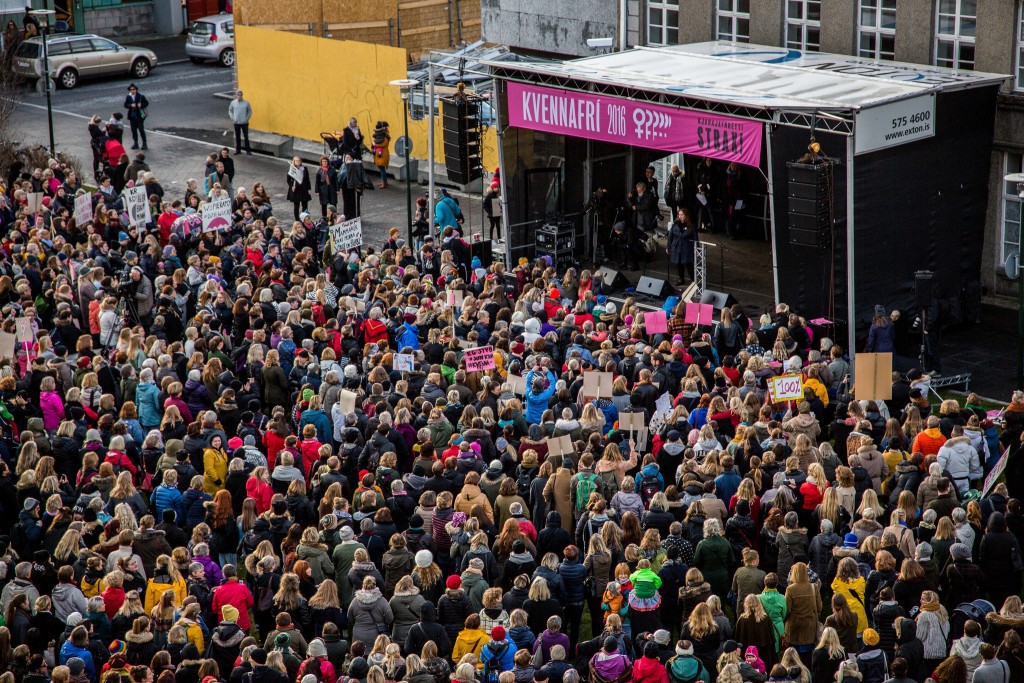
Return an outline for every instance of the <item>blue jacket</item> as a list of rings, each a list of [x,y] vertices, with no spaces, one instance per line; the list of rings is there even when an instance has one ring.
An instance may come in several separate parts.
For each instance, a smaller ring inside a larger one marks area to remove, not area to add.
[[[299,426],[299,434],[306,424],[311,424],[316,428],[317,434],[317,439],[323,444],[333,444],[333,425],[331,421],[322,410],[305,410],[301,416]]]
[[[135,399],[140,425],[151,428],[160,425],[162,414],[162,410],[159,399],[159,389],[156,384],[151,382],[145,383],[141,383],[137,384]]]
[[[480,659],[485,664],[485,671],[489,665],[491,670],[499,672],[512,671],[514,664],[514,657],[518,649],[514,641],[506,637],[505,640],[498,643],[492,640],[485,644],[481,650]],[[495,655],[495,650],[501,650],[503,645],[506,646],[500,655]]]
[[[294,364],[294,360],[297,347],[293,340],[289,339],[281,339],[276,347],[279,354],[279,362],[286,375],[291,373]]]
[[[566,349],[565,355],[568,359],[573,351],[579,351],[581,359],[593,366],[595,362],[590,350],[581,345],[571,344]]]
[[[212,496],[201,489],[196,489],[190,488],[182,495],[182,505],[184,512],[184,520],[186,528],[192,528],[204,521],[206,516],[206,511],[203,504],[208,501],[213,501]]]
[[[66,640],[61,647],[59,654],[59,664],[64,665],[72,658],[77,657],[81,659],[85,662],[85,666],[84,673],[94,682],[97,678],[97,672],[91,652],[86,648],[80,648],[72,644],[70,640]]]
[[[600,398],[594,401],[594,405],[604,414],[605,422],[603,429],[604,434],[610,432],[613,426],[618,419],[618,410],[616,406],[610,399],[604,398]]]
[[[399,329],[396,340],[396,347],[400,350],[407,346],[417,351],[420,347],[418,335],[418,329],[417,325],[406,322]]]
[[[525,379],[526,389],[525,397],[527,405],[525,413],[525,417],[528,423],[537,424],[541,423],[544,411],[548,408],[548,400],[554,394],[557,378],[551,370],[547,371],[548,387],[540,393],[535,393],[533,389],[533,381],[540,376],[535,370],[531,370],[527,375]]]
[[[161,483],[153,492],[153,502],[156,512],[156,519],[162,519],[162,514],[165,509],[171,509],[175,511],[176,515],[176,523],[181,524],[185,520],[185,516],[181,492],[176,487]]]
[[[725,470],[715,479],[716,493],[717,496],[727,507],[732,496],[736,494],[739,485],[742,479],[735,469]]]
[[[462,215],[461,209],[455,201],[449,197],[442,197],[435,205],[435,217],[434,221],[435,229],[440,231],[449,226],[455,227],[458,225],[457,218]]]
[[[566,595],[565,599],[567,605],[582,605],[586,598],[584,586],[584,580],[587,575],[587,570],[578,560],[572,561],[567,560],[560,563],[557,570],[564,582]]]
[[[651,463],[644,466],[635,476],[635,490],[638,494],[641,489],[641,482],[646,477],[656,476],[660,485],[660,489],[663,493],[665,490],[665,481],[659,467],[655,463]]]
[[[894,339],[895,335],[894,327],[891,323],[887,323],[881,326],[872,324],[869,330],[867,345],[865,351],[878,353],[889,352],[893,352],[895,349]]]

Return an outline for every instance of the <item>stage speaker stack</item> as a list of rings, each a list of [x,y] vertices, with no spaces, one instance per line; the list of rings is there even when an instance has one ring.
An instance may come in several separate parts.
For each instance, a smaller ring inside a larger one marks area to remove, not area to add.
[[[600,293],[607,294],[617,290],[624,290],[629,284],[627,278],[619,271],[613,269],[603,265],[598,271],[596,275],[600,277],[601,283]]]
[[[648,276],[642,276],[639,280],[635,291],[638,294],[643,294],[660,299],[665,299],[669,296],[675,293],[674,289],[666,280],[653,278]]]
[[[830,207],[832,199],[831,164],[806,164],[790,162],[787,166],[788,174],[788,204],[789,244],[793,246],[809,247],[824,250],[831,246],[832,232]]]
[[[556,269],[561,272],[574,265],[575,229],[571,222],[557,222],[553,223],[546,223],[535,230],[535,258],[548,256]]]
[[[915,307],[918,309],[927,309],[931,307],[933,296],[934,272],[927,270],[915,271]]]
[[[457,184],[466,185],[482,177],[480,100],[462,95],[457,97],[441,98],[445,164],[449,180]]]
[[[712,304],[715,310],[719,311],[725,308],[730,307],[739,302],[730,294],[708,289],[704,289],[701,296],[700,303],[707,304]]]

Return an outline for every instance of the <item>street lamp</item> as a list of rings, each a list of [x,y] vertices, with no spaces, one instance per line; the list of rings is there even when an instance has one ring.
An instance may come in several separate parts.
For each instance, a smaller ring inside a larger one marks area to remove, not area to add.
[[[46,96],[46,102],[48,123],[49,141],[49,153],[52,157],[56,154],[55,147],[52,106],[50,73],[48,57],[47,36],[51,26],[51,18],[57,13],[53,10],[40,9],[36,10],[31,10],[29,14],[45,21],[42,30],[42,39],[44,74],[44,85]]]
[[[1024,231],[1018,229],[1018,248],[1017,253],[1008,255],[1004,264],[1004,272],[1009,278],[1018,282],[1018,300],[1017,304],[1018,320],[1017,379],[1016,389],[1024,388],[1024,279],[1020,272],[1024,258]],[[1004,184],[1015,184],[1019,198],[1024,202],[1024,173],[1016,173],[1003,176]],[[1024,220],[1019,219],[1018,226],[1024,225]]]
[[[412,223],[413,219],[412,206],[412,176],[410,164],[411,141],[409,137],[409,106],[412,89],[419,85],[419,81],[411,79],[399,79],[390,81],[389,85],[401,88],[404,114],[404,132],[401,149],[395,149],[404,156],[404,165],[406,177],[407,201],[407,243],[413,248]]]

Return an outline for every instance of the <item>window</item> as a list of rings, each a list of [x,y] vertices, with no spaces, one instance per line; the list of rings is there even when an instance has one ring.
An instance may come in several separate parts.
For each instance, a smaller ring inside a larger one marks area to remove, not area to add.
[[[862,57],[879,60],[895,60],[896,12],[896,0],[860,0],[859,5],[858,30],[858,54]]]
[[[1017,70],[1016,87],[1017,90],[1024,90],[1024,3],[1023,1],[1018,11],[1016,63]]]
[[[1020,249],[1022,209],[1022,200],[1019,195],[1018,183],[1003,181],[1002,194],[1002,229],[1000,263],[1004,263],[1006,258],[1011,254],[1018,254]],[[1007,152],[1003,154],[1004,170],[1003,176],[1024,171],[1024,154]]]
[[[648,0],[647,45],[673,45],[678,43],[679,9],[679,0]]]
[[[806,51],[818,51],[820,47],[821,9],[821,0],[787,0],[786,7],[786,44],[788,48]]]
[[[975,44],[977,0],[938,0],[935,34],[935,53],[934,62],[936,66],[967,70],[973,70],[975,59]]]
[[[720,40],[736,42],[749,42],[750,31],[749,27],[750,19],[750,0],[718,0],[717,24],[716,37]]]

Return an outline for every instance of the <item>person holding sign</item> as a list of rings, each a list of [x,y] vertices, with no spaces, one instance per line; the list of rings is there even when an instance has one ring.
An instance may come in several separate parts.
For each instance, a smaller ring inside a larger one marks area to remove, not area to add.
[[[288,169],[287,178],[288,193],[287,198],[293,205],[294,220],[299,221],[301,213],[307,211],[311,195],[311,181],[307,170],[304,166],[300,157],[294,156]]]

